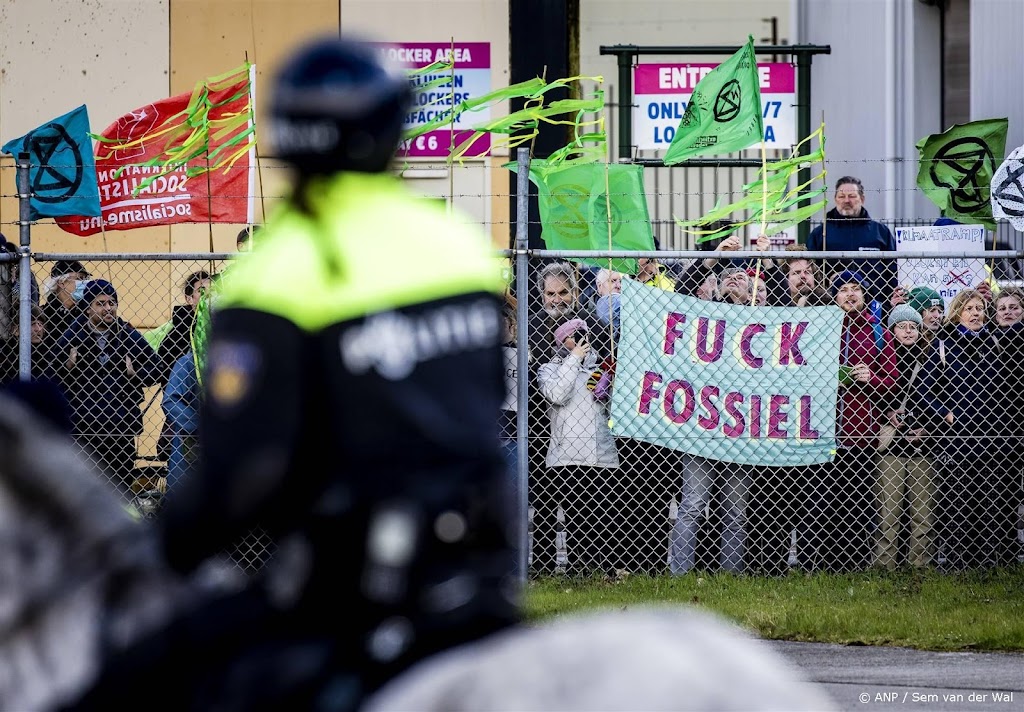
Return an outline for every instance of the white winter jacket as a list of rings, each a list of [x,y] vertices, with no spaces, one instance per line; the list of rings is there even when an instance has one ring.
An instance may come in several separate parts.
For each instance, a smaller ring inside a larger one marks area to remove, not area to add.
[[[578,466],[617,468],[619,463],[615,442],[608,425],[609,416],[605,404],[594,400],[592,393],[586,385],[593,369],[584,365],[578,357],[570,353],[561,360],[557,359],[540,367],[538,377],[540,390],[550,404],[549,413],[551,436],[546,461],[547,467]]]

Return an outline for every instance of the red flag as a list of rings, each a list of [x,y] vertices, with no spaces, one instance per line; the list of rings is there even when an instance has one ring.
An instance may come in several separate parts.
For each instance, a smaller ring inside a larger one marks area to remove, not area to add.
[[[247,64],[242,69],[200,82],[191,93],[184,93],[139,108],[117,119],[102,133],[96,149],[96,169],[102,217],[69,217],[56,219],[59,226],[66,231],[81,236],[92,235],[105,230],[122,230],[179,223],[210,222],[248,224],[252,223],[255,146],[251,98],[252,66]]]

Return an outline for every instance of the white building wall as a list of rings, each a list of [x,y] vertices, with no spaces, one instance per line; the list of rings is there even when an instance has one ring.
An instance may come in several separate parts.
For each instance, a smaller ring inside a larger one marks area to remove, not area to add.
[[[771,26],[765,18],[778,17],[778,38],[793,41],[791,0],[721,0],[714,2],[699,0],[679,0],[672,2],[653,0],[580,0],[580,71],[585,76],[601,75],[609,104],[606,114],[610,159],[618,157],[619,130],[616,103],[620,95],[616,57],[599,55],[601,45],[628,44],[654,46],[741,45],[753,34],[756,44],[770,44]],[[664,247],[691,247],[693,242],[674,225],[674,218],[696,218],[711,208],[719,196],[740,198],[739,187],[751,179],[751,170],[710,169],[649,168],[644,175],[655,232]],[[720,55],[660,56],[646,55],[639,58],[640,63],[716,63],[726,58]],[[663,152],[647,151],[639,155],[654,157]],[[770,57],[759,56],[758,62],[770,61]],[[755,149],[743,155],[760,156]]]
[[[0,11],[0,143],[5,143],[80,105],[87,104],[92,128],[97,133],[126,111],[156,96],[168,96],[169,81],[168,0],[75,0],[1,0]],[[0,202],[0,229],[10,237],[18,232],[10,222],[17,219],[17,203],[12,197]],[[35,233],[33,243],[40,249],[50,249],[65,239],[59,230],[42,225]],[[0,160],[0,195],[14,194],[13,159],[5,155]],[[101,238],[76,239],[84,251],[102,251]],[[144,236],[137,239],[126,237],[134,250],[150,240]]]
[[[855,4],[839,0],[796,0],[798,19],[797,43],[831,44],[832,54],[814,58],[812,90],[812,117],[825,116],[827,167],[831,194],[835,179],[847,174],[859,177],[866,188],[865,206],[874,218],[889,222],[935,217],[939,211],[916,190],[917,155],[916,140],[940,130],[941,104],[939,10],[915,0],[863,0]]]
[[[1024,35],[1024,3],[1017,0],[970,0],[970,115],[972,120],[990,118],[1009,117],[1009,123],[1006,148],[1008,153],[1024,143],[1024,51],[1021,46]]]

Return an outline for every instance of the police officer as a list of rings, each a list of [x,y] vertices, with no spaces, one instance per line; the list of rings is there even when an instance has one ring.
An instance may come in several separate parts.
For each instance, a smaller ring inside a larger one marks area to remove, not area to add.
[[[407,76],[384,67],[374,47],[334,37],[305,46],[286,62],[271,97],[271,135],[279,157],[296,170],[295,192],[261,232],[260,246],[233,265],[222,282],[206,359],[199,467],[168,495],[162,517],[162,544],[170,565],[186,573],[258,524],[273,537],[280,550],[256,585],[266,591],[265,602],[243,604],[264,611],[268,622],[244,625],[246,664],[235,663],[228,674],[241,697],[204,701],[217,706],[349,709],[404,668],[426,656],[502,629],[519,619],[510,540],[497,424],[503,396],[501,281],[483,234],[450,220],[433,202],[411,197],[389,171],[411,97]],[[208,655],[227,635],[208,645],[192,645],[193,656]],[[202,625],[227,625],[221,615],[207,614]],[[175,687],[174,672],[167,672],[163,682]],[[201,684],[209,698],[217,682]],[[237,606],[219,608],[240,617]]]

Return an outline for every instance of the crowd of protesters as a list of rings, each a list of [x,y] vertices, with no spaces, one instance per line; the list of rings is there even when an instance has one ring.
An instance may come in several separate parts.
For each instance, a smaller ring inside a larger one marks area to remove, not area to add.
[[[700,245],[707,258],[667,265],[642,257],[633,275],[562,262],[547,264],[536,275],[536,296],[531,298],[529,333],[531,561],[535,573],[617,571],[683,574],[696,568],[780,575],[795,565],[805,570],[850,571],[872,567],[935,567],[954,570],[1011,564],[1024,552],[1020,538],[1022,422],[1010,396],[1024,380],[1021,351],[1024,290],[978,280],[978,288],[961,290],[949,305],[933,285],[899,285],[893,260],[820,260],[815,250],[895,250],[892,233],[866,213],[861,181],[846,176],[836,183],[835,207],[804,245],[770,253],[770,239],[760,235],[753,246],[765,255],[758,261],[729,258],[744,246],[737,233]],[[608,417],[619,338],[620,293],[623,278],[711,302],[774,307],[837,306],[846,313],[841,342],[835,457],[830,463],[802,467],[740,466],[612,435]],[[189,274],[168,322],[142,333],[118,316],[118,291],[111,281],[93,278],[78,261],[59,260],[32,293],[31,377],[53,380],[67,394],[74,437],[91,460],[127,493],[135,484],[138,436],[143,432],[144,388],[159,387],[164,418],[156,453],[171,487],[186,474],[198,450],[199,381],[192,347],[196,305],[217,275],[201,270]],[[506,313],[506,378],[509,395],[501,413],[500,436],[512,473],[517,463],[517,352],[515,299],[511,297]],[[19,379],[17,291],[8,301],[8,337],[0,341],[0,384]],[[240,232],[238,251],[249,250],[250,230]],[[14,263],[4,264],[11,287],[18,285]]]
[[[949,304],[932,284],[898,285],[893,260],[821,260],[809,250],[892,251],[896,245],[888,228],[870,218],[863,206],[863,187],[858,179],[844,176],[836,185],[836,207],[804,245],[768,254],[770,240],[762,234],[755,244],[766,256],[754,262],[728,258],[743,245],[736,234],[715,241],[707,258],[682,266],[642,258],[632,275],[567,263],[549,263],[536,274],[537,304],[529,332],[531,367],[531,556],[535,573],[647,572],[683,574],[696,568],[781,575],[794,566],[809,571],[846,572],[870,568],[931,567],[952,571],[1013,564],[1024,554],[1017,519],[1022,502],[1020,418],[1013,394],[1024,380],[1024,361],[1019,357],[1024,331],[1024,291],[991,284],[977,274],[978,288],[961,290]],[[837,451],[831,463],[801,467],[741,466],[611,435],[609,405],[617,353],[621,283],[624,278],[713,302],[773,307],[837,306],[844,312],[836,418]]]
[[[110,280],[94,278],[78,260],[57,260],[50,266],[49,275],[32,294],[31,317],[30,380],[46,382],[62,394],[73,438],[93,465],[127,496],[139,495],[139,490],[172,487],[188,470],[198,455],[199,379],[193,354],[196,312],[199,301],[219,275],[201,269],[188,274],[181,285],[181,303],[172,307],[171,318],[164,324],[142,332],[119,315],[119,290]],[[9,387],[20,379],[20,315],[15,262],[0,263],[5,300],[1,310],[5,326],[0,343],[0,387]],[[155,457],[165,482],[154,482],[140,466],[139,437],[143,432],[146,410],[154,407],[162,410],[163,420]],[[249,249],[251,229],[241,230],[237,241],[239,252]],[[145,401],[146,389],[157,387],[157,395]]]

